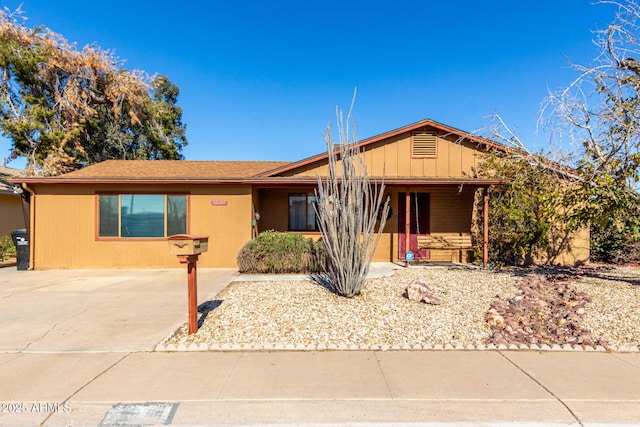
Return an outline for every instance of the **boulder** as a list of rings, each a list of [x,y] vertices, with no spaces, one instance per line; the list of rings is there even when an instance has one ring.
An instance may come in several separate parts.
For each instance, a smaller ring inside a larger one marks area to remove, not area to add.
[[[428,304],[437,305],[441,305],[441,300],[435,296],[432,290],[423,282],[419,280],[415,280],[406,287],[406,295],[409,300],[419,302],[424,302]]]

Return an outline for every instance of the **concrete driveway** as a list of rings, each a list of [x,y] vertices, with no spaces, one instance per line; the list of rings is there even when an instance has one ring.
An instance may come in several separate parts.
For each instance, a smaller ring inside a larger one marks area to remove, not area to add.
[[[153,350],[160,341],[188,320],[187,291],[187,273],[185,269],[149,270],[93,270],[17,271],[15,267],[0,268],[0,352],[125,352]],[[211,299],[238,275],[235,269],[198,269],[198,304]]]

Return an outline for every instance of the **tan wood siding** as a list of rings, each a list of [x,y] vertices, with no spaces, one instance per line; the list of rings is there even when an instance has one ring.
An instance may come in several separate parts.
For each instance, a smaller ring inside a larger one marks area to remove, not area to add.
[[[431,203],[430,228],[431,234],[436,235],[458,234],[461,233],[470,234],[472,222],[473,205],[475,189],[467,188],[463,188],[460,193],[457,187],[452,188],[434,189],[430,190]]]
[[[238,252],[245,242],[251,240],[252,202],[251,193],[251,187],[247,185],[240,186],[191,186],[191,232],[209,235],[209,251],[202,255],[203,267],[235,267]],[[229,203],[225,206],[214,206],[210,203],[212,199],[224,199]]]
[[[448,156],[448,163],[447,167],[449,171],[458,171],[462,174],[463,168],[462,170],[463,160],[462,149],[463,149],[462,145],[457,143],[450,143],[446,145],[449,149]]]
[[[21,199],[19,196],[6,194],[0,194],[0,236],[10,236],[13,230],[26,228],[25,221],[21,204]],[[25,206],[25,210],[29,207]]]
[[[572,233],[568,235],[561,233],[555,234],[553,228],[549,233],[550,244],[546,253],[541,253],[534,255],[534,262],[540,264],[565,265],[580,265],[589,263],[590,253],[590,232],[589,228],[584,228]]]
[[[398,151],[395,145],[398,140],[398,137],[393,137],[389,144],[384,144],[382,145],[384,152],[382,157],[382,161],[384,169],[385,176],[398,176]],[[372,174],[374,177],[378,174],[375,169]]]
[[[35,247],[34,268],[42,269],[118,268],[122,266],[141,268],[183,268],[174,256],[168,254],[168,242],[162,239],[156,240],[136,239],[104,240],[96,239],[96,192],[156,192],[160,193],[177,192],[189,193],[189,233],[209,235],[209,250],[201,255],[198,264],[202,267],[227,267],[236,265],[237,250],[251,238],[251,186],[192,186],[170,185],[163,186],[63,185],[35,185],[37,213],[35,220],[37,243]],[[226,205],[220,206],[210,203],[214,200],[226,200]]]

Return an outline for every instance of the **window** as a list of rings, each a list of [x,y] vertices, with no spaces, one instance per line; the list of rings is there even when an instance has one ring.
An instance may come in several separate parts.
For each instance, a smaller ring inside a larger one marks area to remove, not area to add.
[[[288,207],[289,211],[289,231],[316,231],[318,230],[314,205],[316,201],[316,196],[312,193],[289,193],[289,203]]]
[[[187,232],[187,195],[139,194],[121,194],[119,195],[99,195],[99,210],[98,237],[143,238],[162,238],[175,234],[183,234]]]

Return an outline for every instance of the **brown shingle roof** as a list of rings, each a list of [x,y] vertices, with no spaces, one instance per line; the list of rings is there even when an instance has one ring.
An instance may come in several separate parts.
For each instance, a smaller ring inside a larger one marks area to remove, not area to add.
[[[18,169],[13,168],[0,165],[0,176],[9,177],[22,177],[26,175],[24,170]]]
[[[23,170],[7,167],[4,165],[0,165],[0,194],[9,195],[15,194],[13,190],[15,186],[5,180],[14,177],[18,178],[25,176],[25,171]]]
[[[13,185],[1,179],[0,180],[0,194],[8,194],[13,195],[14,193],[13,189],[14,187]]]
[[[203,179],[237,179],[248,178],[285,165],[291,162],[263,161],[193,161],[171,160],[108,160],[58,177],[62,179],[86,179],[139,180],[192,179],[196,180]]]

